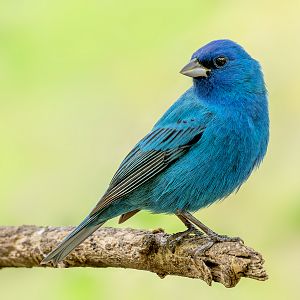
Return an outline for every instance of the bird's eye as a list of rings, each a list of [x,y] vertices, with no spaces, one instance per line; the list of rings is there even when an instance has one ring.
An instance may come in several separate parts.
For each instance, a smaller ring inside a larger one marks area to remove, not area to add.
[[[224,66],[228,61],[228,59],[227,58],[223,56],[220,56],[218,57],[213,60],[215,67],[220,68]]]

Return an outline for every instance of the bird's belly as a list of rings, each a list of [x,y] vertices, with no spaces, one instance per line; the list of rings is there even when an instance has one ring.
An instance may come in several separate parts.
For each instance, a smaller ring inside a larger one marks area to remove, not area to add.
[[[252,141],[242,138],[238,135],[229,135],[221,139],[204,139],[184,156],[168,169],[162,173],[152,181],[151,188],[148,186],[147,203],[145,208],[157,213],[173,213],[178,210],[195,211],[227,196],[240,186],[249,176],[253,168],[255,159],[253,153],[255,152],[253,148]]]

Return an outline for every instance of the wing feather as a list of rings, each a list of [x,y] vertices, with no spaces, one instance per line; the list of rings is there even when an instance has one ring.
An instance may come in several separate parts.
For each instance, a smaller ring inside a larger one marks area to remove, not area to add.
[[[178,128],[157,128],[152,131],[141,140],[126,157],[113,177],[107,191],[106,192],[92,211],[90,215],[93,215],[101,211],[114,201],[120,199],[132,192],[168,167],[188,151],[191,147],[191,146],[199,141],[205,129],[203,126],[192,126],[187,121],[185,125]]]

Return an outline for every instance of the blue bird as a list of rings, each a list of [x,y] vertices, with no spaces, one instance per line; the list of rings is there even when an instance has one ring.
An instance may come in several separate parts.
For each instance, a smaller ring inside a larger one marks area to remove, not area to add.
[[[113,177],[107,190],[95,207],[79,226],[66,237],[41,263],[52,261],[57,263],[64,259],[69,253],[109,219],[121,215],[119,222],[124,222],[142,209],[157,213],[175,214],[187,227],[187,232],[195,230],[195,225],[215,241],[229,241],[237,239],[217,234],[194,217],[191,213],[222,199],[238,189],[247,179],[255,167],[259,165],[266,153],[269,136],[269,124],[267,94],[262,72],[259,63],[255,60],[238,44],[229,40],[217,40],[209,43],[195,52],[190,61],[181,71],[182,74],[193,78],[193,84],[167,111],[159,120],[152,129],[132,150],[125,158]]]

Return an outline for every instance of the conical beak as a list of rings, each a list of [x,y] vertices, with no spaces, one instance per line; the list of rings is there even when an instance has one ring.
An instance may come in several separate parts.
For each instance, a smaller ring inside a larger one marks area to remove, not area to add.
[[[207,77],[210,71],[211,70],[207,68],[200,64],[200,63],[197,58],[193,59],[188,63],[188,64],[184,66],[180,72],[182,74],[191,77],[195,78],[196,77]]]

